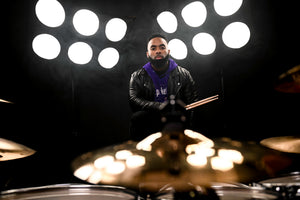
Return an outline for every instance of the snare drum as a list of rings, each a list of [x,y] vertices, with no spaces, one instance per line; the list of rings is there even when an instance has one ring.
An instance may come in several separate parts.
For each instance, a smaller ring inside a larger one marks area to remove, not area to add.
[[[1,192],[0,200],[18,200],[22,199],[31,200],[70,200],[68,199],[77,200],[83,200],[81,199],[88,200],[136,200],[141,199],[135,192],[127,189],[123,187],[103,185],[96,185],[74,184],[58,184],[52,185],[39,187],[35,187],[19,189],[9,190]]]

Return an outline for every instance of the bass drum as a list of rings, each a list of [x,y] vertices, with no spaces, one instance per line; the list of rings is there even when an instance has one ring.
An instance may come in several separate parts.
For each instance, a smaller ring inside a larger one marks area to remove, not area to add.
[[[58,185],[53,185],[37,187],[9,190],[1,192],[0,200],[5,200],[39,200],[83,200],[81,199],[88,200],[135,200],[140,199],[136,193],[123,187],[104,185],[96,185],[74,184],[56,184]]]
[[[202,198],[199,199],[220,200],[273,200],[277,200],[281,199],[280,195],[276,192],[272,191],[267,191],[262,187],[250,187],[242,184],[220,183],[213,183],[211,187],[208,191],[208,196],[203,196],[203,191],[201,188],[198,193],[202,193]],[[176,196],[175,191],[170,188],[167,189],[163,191],[168,191],[169,189],[169,192],[163,192],[156,197],[156,199],[161,200],[170,200],[177,199],[173,197]],[[195,196],[193,193],[188,199],[197,199],[199,198],[194,198]],[[188,192],[185,194],[190,195],[191,192]],[[214,191],[213,193],[210,191]],[[193,192],[194,193],[197,189]]]

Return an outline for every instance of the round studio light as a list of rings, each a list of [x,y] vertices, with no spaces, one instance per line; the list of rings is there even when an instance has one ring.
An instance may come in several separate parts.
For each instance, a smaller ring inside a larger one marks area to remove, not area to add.
[[[125,36],[127,28],[127,25],[125,21],[119,18],[114,18],[110,20],[109,20],[107,24],[106,23],[105,33],[107,38],[111,41],[116,42],[121,40]]]
[[[182,10],[181,14],[186,24],[187,24],[192,27],[198,27],[202,25],[205,21],[207,16],[207,11],[205,6],[202,2],[198,1],[196,1],[186,5]]]
[[[237,12],[241,6],[243,2],[243,0],[214,0],[214,8],[217,14],[219,14],[221,16],[229,16]]]
[[[40,22],[49,27],[57,27],[61,25],[64,22],[65,18],[65,12],[63,7],[58,1],[54,0],[40,0],[36,3],[35,10],[36,15]]]
[[[73,19],[73,25],[77,32],[85,36],[90,36],[96,33],[99,27],[99,20],[96,14],[93,12],[89,10],[85,9],[80,9],[82,10],[77,11],[74,16]]]
[[[185,59],[187,55],[188,51],[187,52],[187,48],[184,42],[179,39],[173,39],[169,41],[168,45],[170,49],[170,55],[174,58],[180,60]]]
[[[193,37],[192,41],[192,45],[195,51],[200,54],[203,55],[207,55],[211,54],[215,51],[216,47],[216,42],[213,36],[207,33],[199,33]]]
[[[71,61],[77,64],[86,64],[91,60],[93,53],[92,49],[87,43],[81,42],[76,42],[69,47],[68,51],[68,55]]]
[[[245,23],[239,22],[233,22],[225,27],[222,34],[222,39],[225,45],[231,48],[238,49],[236,48],[240,48],[247,44],[250,38],[250,31],[248,27]]]
[[[167,33],[173,33],[177,30],[177,26],[178,24],[176,16],[172,13],[168,11],[165,11],[161,13],[157,16],[157,21],[161,28]]]
[[[108,69],[112,68],[118,63],[119,59],[119,53],[116,49],[112,47],[109,47],[104,49],[99,53],[98,60],[99,64],[104,68]]]
[[[41,35],[37,35],[33,40],[32,45],[33,50],[36,54],[42,58],[47,59],[53,59],[57,57],[59,55],[61,48],[59,41],[53,36],[49,34],[39,34]]]

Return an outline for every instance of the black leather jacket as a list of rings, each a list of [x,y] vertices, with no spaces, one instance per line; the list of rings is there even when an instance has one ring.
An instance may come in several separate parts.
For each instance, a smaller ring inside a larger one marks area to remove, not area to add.
[[[158,110],[162,103],[154,101],[155,88],[151,78],[143,67],[131,74],[131,77],[129,85],[129,101],[132,111],[135,112],[141,110]],[[183,101],[185,104],[189,104],[199,100],[198,93],[195,87],[195,83],[189,71],[182,67],[177,66],[170,74],[168,81],[168,96],[175,95],[175,99]]]

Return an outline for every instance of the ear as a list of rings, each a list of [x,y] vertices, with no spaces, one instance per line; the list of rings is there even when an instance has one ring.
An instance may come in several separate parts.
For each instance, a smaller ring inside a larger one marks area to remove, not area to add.
[[[149,52],[147,50],[146,53],[147,59],[149,56]]]

